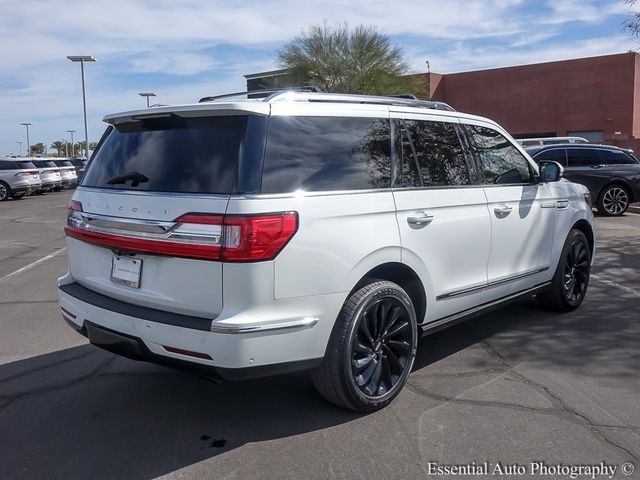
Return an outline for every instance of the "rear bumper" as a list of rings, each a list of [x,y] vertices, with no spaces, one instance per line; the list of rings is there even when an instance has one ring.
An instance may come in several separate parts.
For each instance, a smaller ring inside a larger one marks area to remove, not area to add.
[[[73,281],[69,275],[59,280],[59,299],[64,319],[77,331],[88,337],[97,346],[130,358],[175,366],[191,365],[197,368],[205,367],[212,373],[224,379],[242,379],[273,375],[314,368],[321,362],[332,327],[343,300],[342,295],[307,297],[297,300],[296,310],[307,314],[292,322],[287,308],[283,308],[283,317],[286,321],[259,324],[247,321],[247,312],[240,312],[221,321],[206,318],[187,316],[130,304],[99,294]]]

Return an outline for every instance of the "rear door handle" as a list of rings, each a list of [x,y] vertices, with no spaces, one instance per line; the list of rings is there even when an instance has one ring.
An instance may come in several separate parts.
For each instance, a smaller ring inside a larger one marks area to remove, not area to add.
[[[407,217],[407,221],[410,225],[421,226],[425,226],[430,223],[434,218],[434,216],[425,212],[416,212],[414,215]]]
[[[494,212],[498,215],[506,216],[510,214],[513,209],[511,206],[505,205],[501,205],[499,206],[494,208]]]

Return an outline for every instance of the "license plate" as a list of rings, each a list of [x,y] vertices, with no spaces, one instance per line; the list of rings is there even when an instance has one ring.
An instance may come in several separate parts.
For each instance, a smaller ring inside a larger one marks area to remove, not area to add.
[[[123,285],[133,288],[139,288],[140,284],[140,277],[142,265],[142,260],[136,258],[120,256],[114,256],[112,262],[111,281],[116,284]]]

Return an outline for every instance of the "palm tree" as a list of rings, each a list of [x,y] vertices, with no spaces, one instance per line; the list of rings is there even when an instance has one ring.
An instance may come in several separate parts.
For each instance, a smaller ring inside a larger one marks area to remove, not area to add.
[[[310,25],[307,30],[287,44],[278,52],[278,63],[283,68],[289,69],[293,81],[298,84],[314,84],[328,92],[341,93],[386,94],[409,94],[424,95],[424,85],[420,76],[406,76],[411,73],[401,48],[392,46],[389,37],[376,27],[360,25],[351,30],[345,22],[334,26],[322,25]]]
[[[59,140],[51,143],[50,148],[51,148],[57,151],[57,156],[60,157],[66,154],[67,146],[67,142]]]

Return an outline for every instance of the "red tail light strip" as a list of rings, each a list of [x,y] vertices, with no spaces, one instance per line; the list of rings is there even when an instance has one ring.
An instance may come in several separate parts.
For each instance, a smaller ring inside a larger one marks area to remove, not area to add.
[[[81,203],[72,200],[68,207],[68,217],[65,232],[67,236],[92,244],[116,250],[228,262],[252,262],[270,260],[276,257],[295,234],[298,227],[298,213],[291,212],[250,215],[228,215],[224,216],[201,213],[190,213],[183,215],[172,222],[153,222],[113,217],[83,213]]]
[[[94,231],[68,225],[64,227],[67,236],[92,244],[99,246],[123,251],[145,253],[178,257],[195,258],[210,260],[220,260],[220,247],[218,246],[191,244],[185,244],[177,242],[130,237]]]

